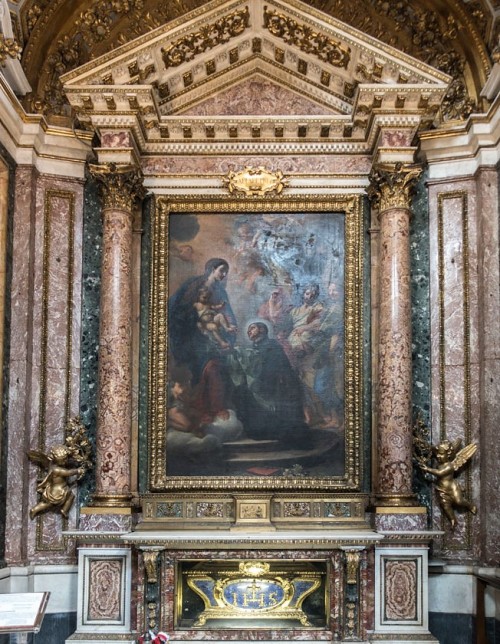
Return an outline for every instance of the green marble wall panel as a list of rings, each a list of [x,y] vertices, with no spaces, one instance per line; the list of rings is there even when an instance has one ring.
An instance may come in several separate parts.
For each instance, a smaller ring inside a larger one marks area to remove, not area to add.
[[[99,337],[100,281],[100,274],[102,251],[102,223],[99,190],[97,183],[93,178],[89,177],[84,190],[82,285],[81,361],[80,415],[84,425],[88,428],[89,436],[95,452],[95,444],[97,420],[98,358]],[[86,505],[90,500],[90,496],[94,490],[94,474],[91,470],[85,477],[79,487],[79,499],[80,505]]]
[[[417,187],[416,192],[412,205],[412,215],[410,227],[411,302],[412,312],[412,354],[413,386],[412,397],[414,422],[420,417],[429,428],[431,420],[431,374],[430,353],[431,349],[430,322],[430,278],[429,209],[426,183],[427,175],[423,173]],[[429,485],[423,477],[421,471],[415,468],[414,475],[414,489],[418,496],[420,503],[430,508],[431,496]]]
[[[144,203],[142,229],[143,230],[141,252],[141,275],[140,308],[141,312],[140,321],[140,345],[139,368],[139,407],[138,414],[139,436],[139,490],[142,494],[147,491],[148,482],[147,471],[148,463],[147,434],[148,418],[147,414],[148,380],[148,330],[150,275],[149,271],[150,265],[151,214],[154,207],[154,199],[150,198]]]

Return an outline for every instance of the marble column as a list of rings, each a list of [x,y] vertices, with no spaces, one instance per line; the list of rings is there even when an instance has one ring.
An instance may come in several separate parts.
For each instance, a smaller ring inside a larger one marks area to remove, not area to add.
[[[376,505],[391,507],[414,506],[416,501],[412,492],[412,427],[411,388],[412,370],[409,230],[410,226],[410,201],[412,188],[422,171],[415,166],[398,163],[388,163],[375,166],[370,178],[371,186],[370,195],[374,204],[378,206],[380,225],[380,251],[379,264],[380,286],[379,298],[378,397],[377,448],[378,471],[376,475]]]
[[[142,177],[137,169],[131,165],[102,164],[91,167],[91,173],[100,181],[102,188],[103,244],[102,253],[101,282],[98,391],[98,413],[96,447],[96,466],[95,471],[96,489],[92,502],[93,506],[112,508],[129,507],[131,500],[131,418],[132,376],[132,299],[131,295],[132,233],[132,214],[135,201],[143,196]]]

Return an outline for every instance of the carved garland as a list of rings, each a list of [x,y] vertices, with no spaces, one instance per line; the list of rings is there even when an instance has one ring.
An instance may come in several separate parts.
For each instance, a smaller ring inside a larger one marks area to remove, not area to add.
[[[23,48],[17,43],[15,39],[11,38],[7,38],[2,34],[0,32],[0,65],[5,66],[8,57],[13,59],[18,58]]]
[[[219,45],[227,42],[231,39],[239,35],[249,27],[249,11],[247,6],[244,9],[225,16],[212,24],[203,26],[198,32],[191,33],[172,43],[167,49],[162,48],[162,56],[166,69],[178,66],[185,62],[191,60],[196,56]]]
[[[343,45],[338,41],[316,32],[306,25],[302,25],[288,17],[275,11],[271,11],[264,7],[264,25],[272,35],[282,39],[288,44],[299,47],[303,52],[317,56],[319,59],[336,67],[347,68],[350,60],[350,48]]]

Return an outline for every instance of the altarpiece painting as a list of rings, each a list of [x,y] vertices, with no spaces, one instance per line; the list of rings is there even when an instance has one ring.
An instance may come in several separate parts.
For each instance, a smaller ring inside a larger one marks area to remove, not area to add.
[[[361,414],[361,336],[362,250],[359,202],[356,198],[334,202],[244,201],[194,203],[158,201],[152,221],[150,289],[149,441],[151,489],[162,491],[199,486],[210,489],[215,479],[226,481],[228,490],[255,486],[271,489],[279,481],[301,478],[310,488],[355,487],[359,478],[359,445]]]

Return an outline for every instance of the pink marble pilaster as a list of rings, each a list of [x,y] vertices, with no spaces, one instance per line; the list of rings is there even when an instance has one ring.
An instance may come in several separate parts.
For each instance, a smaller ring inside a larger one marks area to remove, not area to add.
[[[497,321],[500,307],[500,223],[497,215],[500,210],[499,188],[500,184],[500,168],[483,168],[477,175],[478,209],[478,262],[479,270],[478,281],[479,285],[480,325],[479,341],[480,345],[479,383],[481,430],[481,448],[483,452],[481,460],[480,524],[486,528],[480,531],[482,559],[487,565],[496,565],[500,558],[500,497],[497,492],[500,488],[500,442],[498,438],[498,429],[500,425],[500,384],[498,376],[500,372],[500,326]]]
[[[498,169],[482,168],[474,175],[453,179],[440,179],[429,182],[429,212],[431,248],[430,260],[431,288],[432,425],[432,442],[461,440],[463,445],[475,443],[479,449],[458,477],[466,498],[477,504],[478,512],[475,516],[468,512],[456,512],[457,524],[454,528],[443,515],[438,502],[433,505],[433,528],[444,530],[444,534],[434,547],[434,554],[443,558],[481,559],[493,565],[500,553],[499,539],[500,531],[498,488],[498,461],[500,450],[497,439],[499,419],[498,394],[500,390],[497,377],[500,354],[500,328],[498,324],[499,285]]]
[[[132,385],[132,289],[131,275],[132,253],[132,214],[134,201],[142,195],[142,178],[133,166],[118,166],[112,165],[92,166],[91,171],[103,185],[103,255],[101,271],[101,306],[100,315],[98,419],[96,449],[96,492],[93,498],[93,505],[111,508],[129,506],[131,498],[131,407]]]
[[[34,208],[37,173],[32,167],[21,166],[16,169],[15,184],[15,196],[16,216],[13,220],[13,245],[16,249],[12,259],[11,306],[11,328],[9,366],[10,383],[9,388],[9,402],[7,422],[9,427],[9,433],[6,445],[7,453],[7,486],[5,520],[6,524],[6,532],[9,536],[5,543],[5,561],[11,566],[23,564],[26,559],[23,534],[27,519],[28,508],[24,499],[27,494],[26,489],[29,485],[30,472],[26,464],[26,449],[28,449],[27,430],[31,421],[31,397],[30,387],[32,367],[32,358],[30,351],[32,332],[30,317],[31,302],[28,296],[32,289],[33,259],[34,252],[33,231]]]
[[[409,250],[410,204],[410,192],[420,173],[420,169],[399,164],[381,164],[371,175],[371,196],[379,207],[380,239],[379,273],[380,279],[379,308],[377,453],[378,469],[376,496],[378,506],[400,506],[413,505],[412,482],[411,351],[410,255]]]
[[[11,330],[9,363],[10,381],[8,416],[9,433],[8,444],[6,527],[9,538],[6,543],[6,561],[11,565],[29,562],[34,564],[67,563],[73,560],[72,548],[63,540],[61,531],[75,522],[76,503],[67,522],[57,513],[47,512],[31,520],[28,511],[38,502],[37,481],[40,469],[28,460],[26,453],[30,448],[47,452],[51,447],[64,441],[64,426],[67,418],[78,414],[80,338],[81,244],[83,201],[83,183],[76,179],[39,174],[33,167],[18,166],[15,178],[15,215],[13,219],[13,243],[11,295]]]

